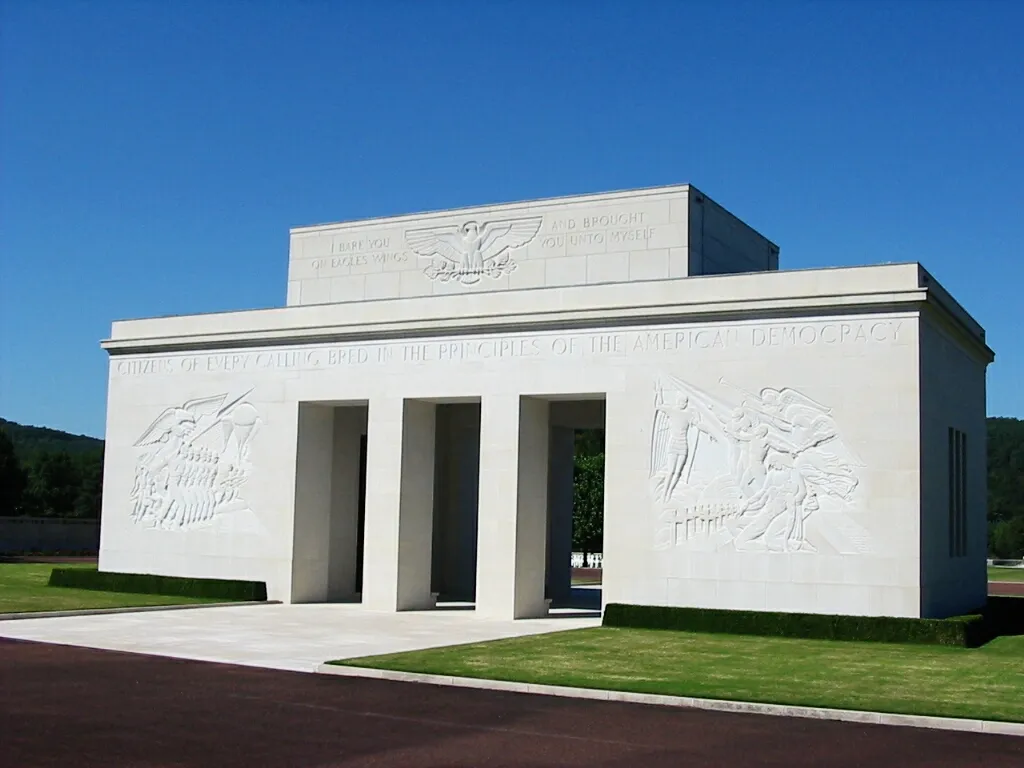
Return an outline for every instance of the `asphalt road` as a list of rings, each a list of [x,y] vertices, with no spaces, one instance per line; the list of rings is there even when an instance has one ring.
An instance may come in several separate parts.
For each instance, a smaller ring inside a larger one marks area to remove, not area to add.
[[[1024,582],[990,582],[988,584],[988,595],[1013,596],[1024,596]]]
[[[0,639],[0,766],[216,767],[439,766],[774,766],[1024,766],[1024,738],[711,712],[292,673]]]

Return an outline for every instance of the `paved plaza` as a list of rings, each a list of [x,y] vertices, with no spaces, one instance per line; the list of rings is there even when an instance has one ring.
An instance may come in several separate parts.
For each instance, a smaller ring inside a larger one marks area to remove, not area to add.
[[[459,606],[428,611],[394,613],[372,612],[357,604],[254,605],[0,621],[0,637],[181,658],[307,672],[327,660],[388,653],[596,626],[600,624],[598,613],[573,609],[555,610],[550,618],[512,621],[486,620]]]

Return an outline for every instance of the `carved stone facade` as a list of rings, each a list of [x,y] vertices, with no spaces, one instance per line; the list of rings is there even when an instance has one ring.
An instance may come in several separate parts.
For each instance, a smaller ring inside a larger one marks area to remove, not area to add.
[[[431,264],[423,272],[429,279],[444,282],[455,280],[465,285],[475,285],[485,276],[495,279],[511,273],[518,267],[512,256],[516,249],[526,246],[534,239],[542,223],[542,217],[531,217],[478,224],[475,220],[459,225],[405,231],[405,240],[409,247],[421,257],[431,259]]]
[[[636,192],[603,194],[364,221],[292,229],[289,264],[288,305],[301,305],[514,290],[661,280],[692,276],[778,269],[778,247],[690,186],[674,186]]]
[[[605,429],[603,601],[607,602],[869,615],[946,616],[975,608],[985,593],[985,491],[984,446],[986,367],[993,357],[976,322],[918,264],[778,272],[778,248],[691,187],[671,187],[304,228],[292,231],[287,308],[118,322],[104,345],[112,356],[100,568],[107,570],[264,580],[271,598],[286,601],[359,600],[374,611],[430,608],[436,599],[472,600],[479,615],[503,618],[541,615],[569,594],[573,429]],[[949,430],[958,434],[955,461],[946,455]]]
[[[762,388],[759,393],[746,392],[719,381],[725,391],[717,398],[675,377],[665,376],[658,381],[654,402],[651,455],[651,491],[660,524],[655,533],[655,549],[681,548],[714,551],[725,549],[748,552],[813,553],[825,550],[848,555],[872,552],[871,534],[855,519],[863,495],[860,471],[866,465],[844,444],[831,409],[790,388]]]
[[[253,467],[249,459],[250,445],[261,423],[256,408],[245,399],[251,391],[232,398],[226,393],[192,400],[164,410],[147,428],[134,445],[138,450],[135,479],[130,495],[131,505],[130,517],[136,524],[168,530],[189,530],[212,525],[219,515],[250,510],[240,493]]]

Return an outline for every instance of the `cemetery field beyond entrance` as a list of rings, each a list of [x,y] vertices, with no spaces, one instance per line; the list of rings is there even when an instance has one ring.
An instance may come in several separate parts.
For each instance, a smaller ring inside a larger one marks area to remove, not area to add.
[[[990,566],[988,569],[988,580],[990,583],[995,582],[1024,582],[1024,568],[1016,567],[1006,567]]]

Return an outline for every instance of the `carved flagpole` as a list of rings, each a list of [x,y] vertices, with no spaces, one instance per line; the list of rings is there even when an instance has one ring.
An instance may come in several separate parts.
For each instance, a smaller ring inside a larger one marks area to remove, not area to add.
[[[687,458],[688,464],[686,471],[686,484],[689,485],[694,460],[696,456],[697,450],[700,442],[701,430],[697,428],[696,433],[696,437],[694,443],[693,451],[689,453]]]

